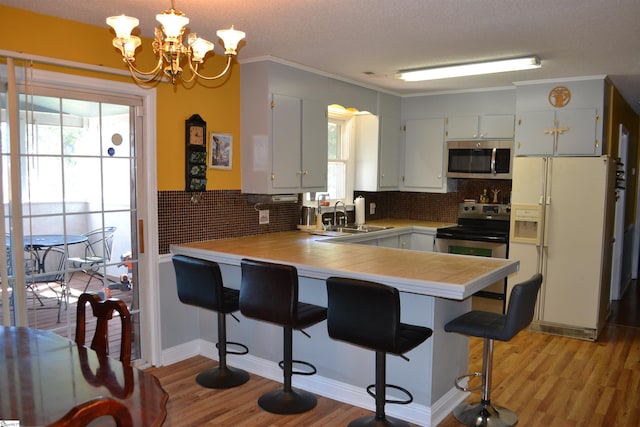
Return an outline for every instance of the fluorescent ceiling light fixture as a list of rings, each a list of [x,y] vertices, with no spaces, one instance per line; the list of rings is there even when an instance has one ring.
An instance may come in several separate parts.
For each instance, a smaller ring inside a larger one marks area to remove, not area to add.
[[[396,77],[406,81],[421,81],[486,74],[541,68],[541,60],[536,56],[529,57],[491,61],[447,66],[399,71]]]

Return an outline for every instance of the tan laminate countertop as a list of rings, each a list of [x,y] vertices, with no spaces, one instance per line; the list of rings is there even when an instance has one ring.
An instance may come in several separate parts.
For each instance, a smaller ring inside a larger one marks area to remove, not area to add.
[[[454,299],[463,299],[518,270],[519,262],[501,259],[414,251],[364,245],[335,243],[333,237],[313,235],[303,231],[289,231],[227,239],[205,241],[171,246],[171,252],[215,261],[222,264],[239,265],[242,257],[293,265],[298,269],[299,276],[324,280],[329,276],[338,275],[376,281],[397,287],[401,291]],[[382,237],[386,231],[375,233]],[[412,221],[411,226],[418,225]]]

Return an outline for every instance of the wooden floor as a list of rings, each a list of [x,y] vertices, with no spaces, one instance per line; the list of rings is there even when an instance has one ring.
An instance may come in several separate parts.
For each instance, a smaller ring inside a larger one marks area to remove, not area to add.
[[[520,416],[519,426],[640,426],[640,296],[635,281],[621,302],[614,303],[608,325],[595,343],[524,330],[508,343],[499,342],[495,343],[492,401],[515,411]],[[199,356],[172,365],[147,370],[158,377],[169,394],[168,413],[164,426],[245,426],[249,427],[344,426],[352,419],[372,413],[363,409],[343,404],[324,397],[318,397],[318,407],[304,414],[288,416],[273,415],[261,410],[256,403],[259,396],[269,390],[280,388],[280,384],[252,374],[249,382],[243,386],[228,390],[209,390],[196,385],[194,378],[198,372],[216,365],[215,361]],[[57,306],[54,298],[48,298],[47,289],[41,289],[46,307],[29,314],[37,317],[38,327],[44,329],[61,329],[57,321]],[[482,360],[482,340],[471,338],[469,371],[480,371]],[[130,304],[133,292],[114,290],[111,296],[121,298]],[[450,414],[439,426],[444,427],[461,426]],[[81,291],[86,278],[76,276],[77,283],[72,284],[75,294]],[[75,307],[73,297],[69,309],[74,322]],[[116,322],[110,331],[113,336],[120,333]],[[98,292],[100,286],[95,280],[89,290]],[[479,393],[473,393],[469,400],[479,400]],[[63,307],[63,318],[67,315]]]
[[[28,327],[52,331],[67,338],[74,339],[76,318],[77,298],[84,290],[89,276],[81,272],[74,274],[69,283],[70,293],[68,304],[60,306],[60,285],[54,282],[47,284],[40,284],[32,290],[27,289],[27,309]],[[118,355],[121,329],[119,320],[115,319],[109,322],[110,352]],[[132,309],[133,292],[116,288],[111,290],[111,297],[121,299],[126,302],[128,307]],[[87,292],[102,292],[102,281],[95,278],[90,282]],[[88,315],[87,328],[87,338],[92,337],[95,328],[93,319]],[[133,359],[136,357],[136,348],[132,346]],[[0,303],[0,316],[5,308]],[[58,314],[60,310],[60,322],[58,322]],[[67,318],[69,322],[69,328],[67,328]]]
[[[519,417],[519,426],[569,427],[578,426],[640,426],[640,313],[639,308],[640,300],[625,301],[627,308],[615,307],[611,320],[596,343],[524,330],[509,342],[496,342],[494,349],[494,361],[492,401],[515,411]],[[147,370],[158,377],[170,396],[165,426],[245,426],[249,427],[346,426],[350,420],[372,412],[320,397],[316,408],[304,414],[284,416],[269,414],[259,408],[256,402],[261,393],[280,387],[278,383],[253,375],[245,385],[229,390],[209,390],[196,385],[194,378],[198,372],[216,365],[215,361],[199,356],[172,365]],[[470,344],[470,372],[480,371],[482,362],[482,340],[473,338]],[[450,414],[439,426],[444,427],[461,426]],[[472,394],[469,400],[479,400],[478,392]],[[632,292],[637,296],[634,281]],[[629,308],[634,314],[626,312]]]

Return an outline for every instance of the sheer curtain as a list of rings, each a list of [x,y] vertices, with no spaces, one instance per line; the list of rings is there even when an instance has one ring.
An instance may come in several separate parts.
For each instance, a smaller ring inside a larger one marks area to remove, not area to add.
[[[17,159],[19,153],[20,131],[18,79],[18,74],[22,74],[22,79],[26,82],[27,66],[26,61],[21,61],[22,68],[14,62],[13,58],[5,58],[6,65],[0,74],[1,83],[2,109],[0,113],[0,176],[2,180],[0,187],[0,198],[3,204],[3,208],[0,212],[0,231],[5,237],[5,244],[0,246],[0,272],[2,287],[2,319],[3,325],[10,325],[27,326],[27,321],[25,292],[22,286],[16,287],[16,283],[25,283],[24,269],[15,267],[25,263],[23,251],[16,251],[11,248],[23,247],[22,224],[15,226],[11,222],[11,217],[20,217],[20,183],[11,179],[12,174],[11,165],[13,159]],[[19,162],[14,164],[14,169],[18,168],[17,175],[12,176],[19,176]]]

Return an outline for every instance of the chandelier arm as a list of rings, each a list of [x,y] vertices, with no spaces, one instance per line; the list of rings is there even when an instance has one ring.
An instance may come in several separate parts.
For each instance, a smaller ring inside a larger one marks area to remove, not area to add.
[[[136,74],[136,72],[131,68],[129,68],[130,74],[134,81],[140,84],[147,85],[154,85],[159,82],[160,82],[165,79],[162,76],[158,81],[156,78],[159,74],[150,75],[150,76],[146,78],[142,78]]]
[[[161,70],[163,63],[163,59],[162,55],[160,55],[156,66],[152,71],[146,72],[139,70],[133,63],[133,61],[125,61],[129,67],[130,71],[130,72],[134,72],[140,75],[147,76],[155,76]]]
[[[192,71],[190,78],[187,79],[184,77],[185,73],[178,74],[180,79],[183,83],[190,83],[198,76]],[[191,70],[194,70],[191,68],[190,66]]]
[[[197,71],[197,67],[194,67],[191,61],[189,59],[189,66],[193,74],[194,75],[205,80],[213,80],[218,79],[222,77],[227,73],[230,68],[233,57],[233,55],[227,55],[227,62],[226,66],[223,71],[219,74],[215,76],[210,77],[202,75]]]

